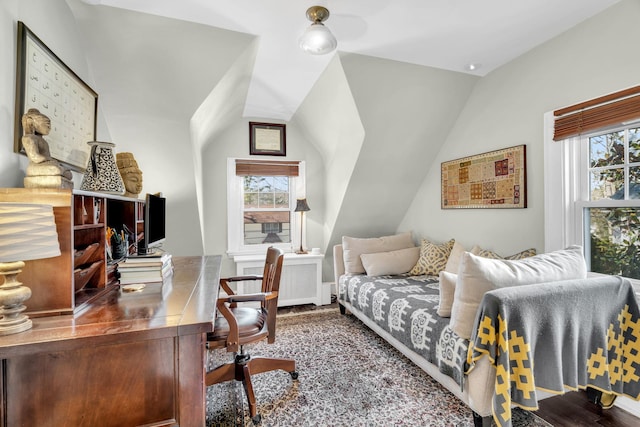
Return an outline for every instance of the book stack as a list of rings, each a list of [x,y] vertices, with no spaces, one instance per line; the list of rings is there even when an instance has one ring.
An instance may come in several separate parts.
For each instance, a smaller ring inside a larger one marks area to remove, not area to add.
[[[157,256],[149,256],[129,257],[118,264],[118,271],[120,274],[120,284],[123,285],[137,283],[162,282],[168,276],[172,274],[173,270],[173,266],[171,254],[165,252],[161,255]]]

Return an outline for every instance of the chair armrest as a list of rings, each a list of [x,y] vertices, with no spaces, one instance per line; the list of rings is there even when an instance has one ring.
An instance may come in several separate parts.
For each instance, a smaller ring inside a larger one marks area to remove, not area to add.
[[[226,297],[220,297],[217,301],[224,303],[251,302],[253,301],[258,302],[265,302],[273,299],[277,297],[278,293],[276,292],[260,292],[262,293],[257,293],[238,295],[230,295]]]
[[[264,276],[253,275],[248,276],[239,276],[224,278],[220,278],[220,287],[229,295],[235,295],[235,292],[230,288],[228,284],[234,282],[249,281],[262,280]]]
[[[220,280],[224,280],[228,282],[248,281],[257,280],[262,280],[264,276],[253,275],[250,275],[246,276],[239,276],[224,278]]]

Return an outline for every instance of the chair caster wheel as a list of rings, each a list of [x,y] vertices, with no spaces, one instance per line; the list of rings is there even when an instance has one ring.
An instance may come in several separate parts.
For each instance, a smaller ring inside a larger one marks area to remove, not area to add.
[[[298,372],[294,371],[292,372],[290,372],[291,377],[293,380],[297,380],[299,375]]]
[[[261,416],[262,415],[258,414],[251,418],[254,425],[256,425],[260,424],[261,420]]]

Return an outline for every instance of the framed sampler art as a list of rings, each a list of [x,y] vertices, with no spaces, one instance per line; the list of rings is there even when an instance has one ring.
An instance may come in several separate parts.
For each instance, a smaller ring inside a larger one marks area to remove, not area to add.
[[[521,145],[441,163],[441,209],[476,208],[527,208],[526,177],[526,145]]]
[[[250,140],[250,155],[257,155],[286,156],[286,124],[273,124],[267,123],[249,122]]]
[[[98,95],[54,54],[23,22],[18,22],[16,90],[14,138],[14,152],[25,153],[21,140],[23,135],[22,116],[30,109],[36,109],[51,120],[51,132],[44,137],[48,143],[51,156],[71,169],[82,172],[86,168],[91,148],[87,142],[96,140],[96,120]]]

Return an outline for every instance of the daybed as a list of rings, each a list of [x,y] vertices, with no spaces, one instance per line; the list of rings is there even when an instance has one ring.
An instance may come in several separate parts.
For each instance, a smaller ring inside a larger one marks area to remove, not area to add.
[[[348,310],[471,408],[476,425],[490,425],[492,416],[498,425],[511,426],[511,407],[515,405],[528,409],[537,409],[537,400],[569,390],[588,387],[605,392],[605,396],[625,395],[640,400],[640,315],[632,287],[628,280],[615,276],[587,277],[586,266],[579,247],[518,260],[500,260],[485,258],[467,251],[453,250],[454,241],[448,242],[448,248],[423,241],[421,248],[410,248],[406,235],[373,239],[343,238],[343,244],[334,246],[334,264],[340,309],[343,314]],[[436,263],[435,270],[429,270],[429,263]]]

